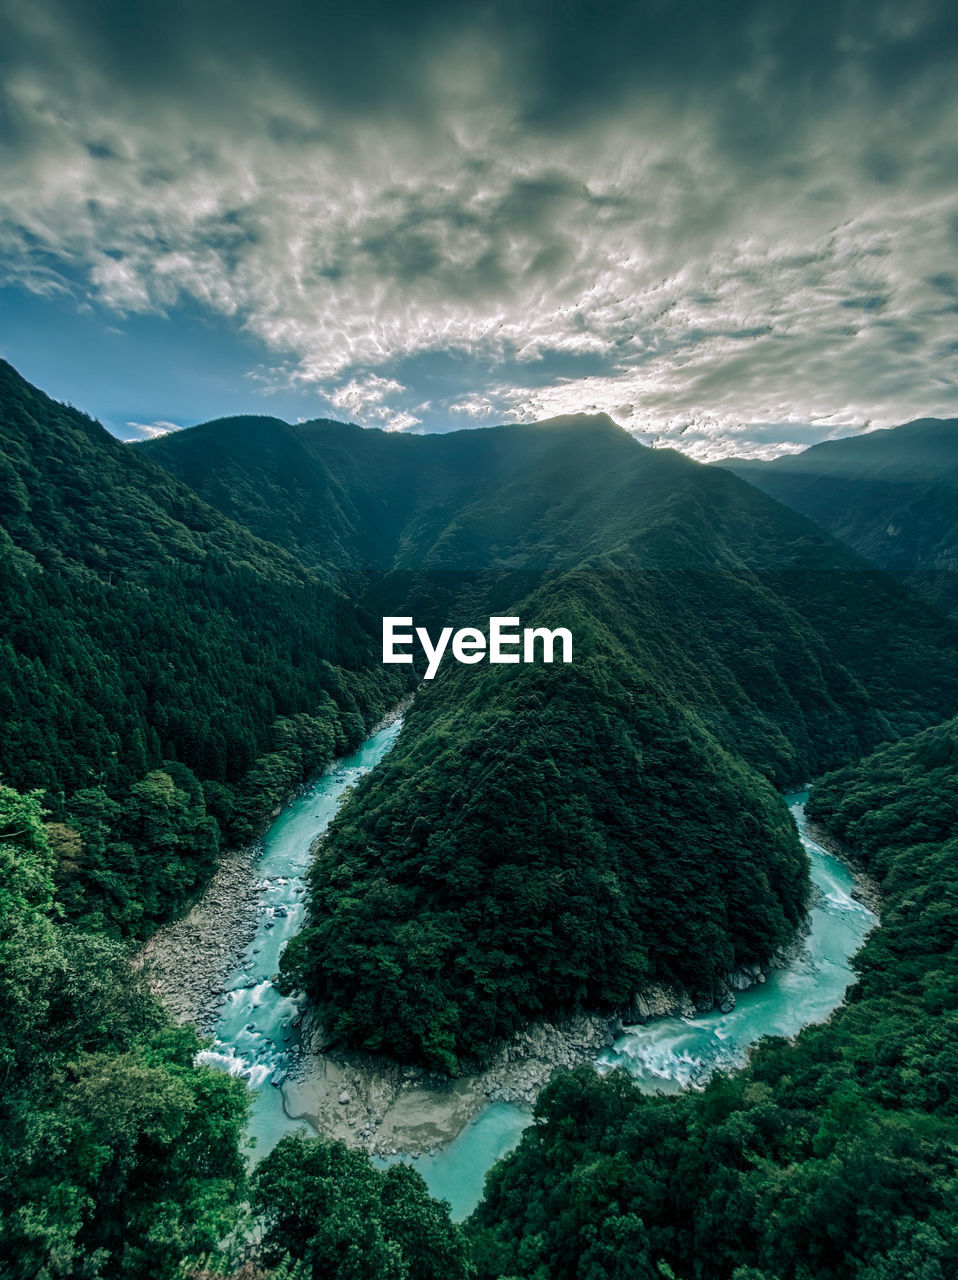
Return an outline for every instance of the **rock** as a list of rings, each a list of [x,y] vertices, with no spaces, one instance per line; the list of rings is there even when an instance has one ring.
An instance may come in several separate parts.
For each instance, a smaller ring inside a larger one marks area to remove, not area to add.
[[[754,984],[754,977],[743,968],[739,968],[730,972],[727,976],[726,980],[730,988],[734,991],[744,991],[750,989]]]
[[[351,1100],[351,1096],[348,1091],[344,1089],[340,1094],[338,1100],[340,1105],[347,1105]]]
[[[727,982],[720,980],[716,983],[714,997],[714,1003],[722,1013],[729,1013],[735,1008],[735,996],[731,988]]]

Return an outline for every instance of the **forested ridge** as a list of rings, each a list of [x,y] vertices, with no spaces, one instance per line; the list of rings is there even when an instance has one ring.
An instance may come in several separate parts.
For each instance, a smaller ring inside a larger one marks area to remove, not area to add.
[[[367,728],[402,692],[402,676],[374,661],[373,623],[279,548],[265,543],[209,507],[183,485],[78,411],[55,403],[0,363],[0,607],[5,621],[0,643],[0,778],[21,789],[40,788],[51,819],[59,897],[70,918],[115,934],[142,934],[183,904],[211,873],[221,839],[245,841],[296,782],[363,737]]]
[[[590,1068],[563,1075],[539,1097],[536,1125],[488,1177],[485,1199],[468,1224],[479,1277],[547,1277],[551,1280],[659,1280],[663,1276],[717,1280],[947,1280],[958,1269],[958,1229],[954,1193],[958,1156],[958,721],[952,719],[826,777],[813,789],[807,810],[858,855],[883,887],[882,921],[856,957],[857,983],[827,1024],[806,1028],[793,1043],[771,1038],[758,1046],[746,1070],[675,1098],[644,1097],[623,1071],[600,1080]]]
[[[661,694],[632,657],[583,613],[568,611],[559,620],[572,626],[580,648],[573,667],[493,668],[484,680],[461,668],[420,694],[395,749],[346,804],[310,874],[312,923],[290,942],[281,962],[286,981],[309,992],[332,1035],[349,1043],[454,1072],[484,1057],[491,1047],[532,1019],[583,1008],[628,1008],[634,994],[653,979],[680,983],[710,1005],[733,967],[763,961],[789,941],[804,909],[808,885],[805,861],[784,806],[770,784],[718,745],[697,721]]]
[[[680,455],[643,449],[607,420],[590,418],[517,429],[515,455],[507,455],[511,428],[441,439],[442,451],[463,450],[470,489],[442,523],[432,514],[409,520],[391,568],[372,577],[366,591],[377,612],[408,613],[437,627],[503,613],[573,631],[577,653],[572,668],[446,667],[421,691],[396,749],[344,808],[311,875],[311,922],[283,957],[285,982],[310,994],[333,1035],[347,1044],[459,1071],[530,1019],[591,1007],[627,1011],[634,993],[653,979],[678,983],[706,1004],[722,995],[729,970],[764,961],[787,940],[801,914],[806,888],[803,859],[781,803],[764,780],[781,787],[858,756],[881,740],[937,719],[957,705],[955,627],[808,523],[725,473],[696,465]],[[490,548],[491,566],[477,572],[483,547]]]
[[[345,575],[371,615],[411,611],[426,626],[475,624],[491,614],[512,612],[541,586],[575,569],[581,589],[623,596],[616,623],[622,642],[638,645],[657,682],[696,710],[723,742],[744,746],[751,761],[781,784],[795,782],[953,712],[958,700],[953,654],[958,630],[815,525],[722,470],[703,466],[674,451],[644,448],[606,417],[581,415],[541,423],[416,437],[321,421],[288,426],[271,419],[225,419],[135,446],[179,476],[222,511],[331,575]],[[336,538],[302,532],[336,522]]]

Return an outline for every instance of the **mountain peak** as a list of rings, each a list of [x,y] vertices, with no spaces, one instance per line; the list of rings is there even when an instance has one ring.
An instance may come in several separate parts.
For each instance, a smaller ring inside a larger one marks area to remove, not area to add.
[[[625,431],[608,414],[601,412],[592,414],[583,412],[559,415],[549,418],[538,420],[532,425],[542,429],[577,427],[587,427],[591,429],[612,429],[618,432]]]

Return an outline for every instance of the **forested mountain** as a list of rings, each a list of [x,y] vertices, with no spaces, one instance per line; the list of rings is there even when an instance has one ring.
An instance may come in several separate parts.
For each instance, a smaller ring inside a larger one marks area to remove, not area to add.
[[[645,449],[603,415],[555,419],[544,423],[416,437],[323,422],[286,427],[272,419],[225,419],[136,446],[180,475],[224,512],[333,576],[348,569],[374,615],[411,609],[423,623],[475,622],[490,612],[505,612],[544,583],[576,568],[593,582],[605,578],[626,595],[619,622],[640,638],[657,677],[697,709],[724,740],[741,749],[743,722],[749,722],[744,751],[779,782],[791,782],[836,761],[853,746],[919,727],[950,710],[958,682],[936,659],[953,648],[957,633],[831,538],[731,476],[672,451]],[[296,530],[324,510],[315,495],[324,489],[335,495],[337,538],[305,540]],[[708,681],[701,679],[702,664],[715,667]]]
[[[317,422],[281,430],[268,420],[229,420],[170,436],[145,450],[243,520],[334,577],[344,570],[373,613],[409,613],[428,626],[484,623],[490,614],[519,615],[527,624],[569,627],[576,641],[573,667],[446,667],[420,694],[397,747],[343,809],[312,875],[312,920],[283,957],[286,982],[309,991],[334,1036],[348,1043],[454,1071],[529,1018],[585,1006],[626,1008],[634,992],[653,978],[679,982],[707,1003],[720,994],[729,969],[765,959],[789,937],[805,906],[805,864],[781,802],[770,786],[803,780],[958,707],[958,635],[954,627],[811,524],[728,473],[669,451],[646,450],[607,418],[594,417],[415,438]],[[324,545],[313,505],[322,491],[335,495],[336,536]]]
[[[958,609],[958,420],[924,419],[891,429],[824,443],[774,461],[734,460],[722,464],[785,504],[809,517],[880,567],[896,575],[922,596],[955,615]]]
[[[958,1268],[954,1207],[958,1102],[958,791],[958,721],[951,720],[827,777],[812,791],[808,810],[850,845],[883,884],[882,926],[871,934],[855,961],[860,980],[828,1023],[807,1028],[792,1043],[775,1038],[761,1043],[746,1070],[675,1098],[643,1096],[623,1071],[600,1080],[590,1068],[561,1076],[540,1096],[536,1125],[526,1131],[518,1150],[491,1172],[484,1201],[468,1223],[481,1279],[585,1280],[594,1276],[657,1280],[664,1276],[706,1276],[719,1280],[947,1280]]]
[[[0,363],[0,607],[5,621],[0,643],[0,777],[20,789],[40,788],[52,818],[60,900],[71,918],[113,932],[141,933],[182,904],[212,870],[221,833],[244,840],[295,782],[361,736],[401,690],[400,668],[383,668],[376,660],[373,624],[288,554],[236,525],[143,455],[120,443],[84,414],[55,403]]]

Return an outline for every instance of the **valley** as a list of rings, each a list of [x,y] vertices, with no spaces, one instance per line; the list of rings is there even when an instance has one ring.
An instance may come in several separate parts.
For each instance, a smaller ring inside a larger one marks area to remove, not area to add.
[[[810,860],[814,894],[807,926],[770,971],[734,974],[735,992],[719,1010],[696,1009],[687,993],[648,989],[633,1000],[651,1011],[646,1025],[623,1028],[619,1018],[580,1015],[556,1026],[537,1023],[501,1047],[485,1072],[452,1080],[366,1055],[325,1052],[325,1035],[300,1004],[276,993],[273,977],[284,946],[303,924],[304,877],[311,849],[316,849],[345,791],[378,765],[395,744],[402,722],[399,718],[370,738],[356,755],[336,763],[286,808],[267,833],[253,873],[259,920],[216,998],[217,1011],[199,1019],[214,1041],[198,1059],[245,1080],[253,1094],[247,1134],[255,1143],[249,1158],[261,1161],[286,1133],[307,1131],[368,1151],[383,1168],[398,1155],[414,1162],[434,1196],[450,1201],[454,1220],[464,1219],[478,1203],[487,1169],[518,1142],[540,1092],[556,1072],[589,1062],[601,1075],[620,1066],[651,1096],[704,1085],[713,1071],[742,1069],[750,1046],[764,1035],[792,1036],[810,1023],[824,1021],[840,1002],[854,975],[848,962],[875,921],[847,868],[806,834],[803,792],[789,800]],[[171,955],[153,984],[176,1014],[178,992],[191,973],[194,957],[188,949]],[[219,911],[209,923],[228,937],[235,922]],[[235,904],[242,927],[246,903]]]
[[[11,1014],[3,1053],[4,1249],[39,1275],[49,1251],[146,1279],[229,1236],[249,1204],[275,1206],[308,1168],[339,1168],[342,1213],[355,1193],[427,1218],[466,1271],[482,1277],[557,1275],[593,1231],[623,1232],[650,1266],[691,1274],[699,1256],[722,1258],[723,1277],[770,1250],[769,1277],[790,1280],[779,1235],[765,1244],[740,1223],[730,1244],[718,1223],[775,1193],[790,1159],[837,1194],[833,1165],[875,1141],[901,1194],[901,1231],[931,1230],[948,1164],[941,1145],[950,1105],[948,921],[958,629],[937,603],[737,476],[640,443],[602,414],[415,438],[332,423],[230,418],[129,447],[0,366],[4,443],[0,585],[8,621],[0,651],[3,884],[0,971]],[[861,857],[889,902],[877,931],[845,868],[808,834],[794,788],[815,777],[807,812]],[[488,661],[497,645],[470,627],[499,619],[498,656],[522,658],[521,620],[548,621],[556,661]],[[889,1118],[898,1107],[923,1113],[928,1143],[910,1147]],[[394,658],[383,663],[382,619],[393,619]],[[543,1202],[565,1204],[552,1235]],[[653,1189],[668,1185],[679,1222]],[[136,1261],[124,1240],[136,1222]]]

